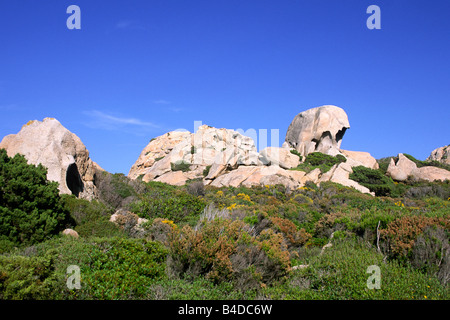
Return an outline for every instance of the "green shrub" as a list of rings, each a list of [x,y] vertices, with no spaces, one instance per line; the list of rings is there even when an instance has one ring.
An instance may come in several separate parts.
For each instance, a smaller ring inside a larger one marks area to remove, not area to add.
[[[100,218],[100,219],[88,221],[82,224],[75,227],[75,229],[81,237],[127,237],[126,233],[114,223],[109,221],[107,218]]]
[[[204,276],[218,284],[224,281],[238,281],[243,288],[252,287],[278,279],[286,274],[290,266],[289,253],[281,235],[270,229],[265,229],[256,236],[251,234],[251,228],[241,220],[233,220],[219,217],[213,220],[200,221],[196,228],[185,226],[181,229],[175,229],[171,235],[169,247],[170,253],[168,263],[170,272],[179,277],[193,277]]]
[[[171,164],[171,170],[174,171],[179,171],[186,172],[190,171],[190,163],[189,163],[182,161],[178,161],[180,162],[172,163]]]
[[[95,183],[97,187],[99,198],[99,200],[113,209],[118,209],[126,206],[141,193],[145,192],[146,188],[146,184],[139,179],[132,180],[122,174],[112,174],[105,171],[98,171],[97,169],[95,176]]]
[[[155,279],[164,279],[165,262],[168,251],[159,243],[138,239],[110,238],[73,239],[69,237],[62,237],[25,249],[22,253],[9,256],[0,256],[0,299],[97,299],[101,300],[110,299],[147,299],[148,288]],[[66,285],[68,265],[76,265],[80,267],[81,283],[81,289],[75,289],[69,290]]]
[[[130,299],[144,297],[147,292],[147,288],[152,280],[164,276],[165,262],[167,252],[160,243],[151,242],[141,239],[132,239],[115,238],[106,240],[98,239],[94,244],[95,250],[91,256],[91,260],[88,265],[80,266],[83,277],[82,285],[85,289],[87,295],[94,299]]]
[[[438,299],[447,300],[450,296],[449,290],[439,283],[438,279],[434,276],[426,275],[411,267],[402,265],[395,261],[383,261],[383,255],[354,238],[345,238],[340,240],[335,238],[332,247],[326,249],[322,255],[318,255],[314,258],[309,258],[307,262],[308,267],[291,273],[288,280],[275,286],[269,286],[260,293],[263,297],[275,299],[326,300],[361,300],[365,299],[374,300],[419,300]],[[380,289],[368,289],[367,282],[371,274],[367,272],[368,266],[379,266],[381,275]],[[305,264],[300,256],[300,263]]]
[[[42,256],[35,257],[15,256],[0,256],[0,300],[23,300],[27,299],[38,300],[51,298],[53,290],[56,285],[57,281],[54,271],[54,265],[56,257],[52,251]]]
[[[346,158],[341,155],[333,156],[325,154],[318,152],[314,152],[307,155],[305,159],[304,163],[302,163],[297,167],[292,170],[299,170],[309,172],[317,168],[319,168],[323,174],[324,173],[330,170],[334,165],[339,163],[346,162]]]
[[[58,233],[72,223],[69,213],[64,207],[63,202],[59,196],[58,185],[56,182],[49,182],[46,177],[47,171],[42,165],[35,166],[27,164],[27,160],[21,155],[17,154],[12,158],[8,157],[5,149],[0,149],[0,240],[7,240],[17,244],[31,244],[43,241]]]
[[[0,254],[6,253],[10,251],[15,247],[15,243],[7,239],[0,239]]]
[[[303,158],[299,152],[295,149],[291,149],[290,152],[291,153],[298,156],[300,161],[302,161]]]
[[[388,166],[389,166],[391,159],[394,159],[395,162],[399,160],[398,159],[397,157],[383,157],[385,158],[377,159],[377,162],[379,166],[379,170],[384,174],[386,174]]]
[[[187,192],[192,195],[197,196],[204,196],[205,194],[204,185],[202,181],[201,180],[199,181],[194,181],[190,182],[187,186]]]
[[[208,176],[209,172],[211,168],[211,165],[208,165],[203,171],[203,175],[204,177]]]
[[[149,186],[149,192],[141,195],[139,200],[131,205],[131,211],[137,214],[141,217],[149,219],[153,219],[158,217],[172,220],[177,223],[183,222],[187,222],[199,215],[207,204],[202,199],[194,195],[189,194],[181,189],[162,183],[152,182]]]
[[[246,292],[235,290],[235,285],[230,282],[223,282],[218,284],[204,277],[198,277],[190,281],[175,278],[171,279],[163,279],[153,282],[149,289],[149,299],[156,300],[225,300],[248,299],[253,297],[246,294]]]
[[[450,246],[449,241],[450,229],[446,230],[440,226],[426,227],[424,232],[417,238],[412,249],[411,256],[411,262],[414,267],[419,269],[424,273],[433,275],[437,277],[443,285],[447,285],[450,281]]]
[[[66,209],[69,211],[71,216],[74,220],[77,225],[83,224],[83,223],[109,217],[113,212],[114,210],[103,203],[96,200],[88,201],[84,199],[79,199],[72,195],[61,195]]]
[[[366,187],[371,191],[375,193],[376,196],[386,196],[393,195],[395,191],[395,186],[391,178],[386,176],[379,170],[371,169],[364,166],[352,167],[353,171],[348,177]]]

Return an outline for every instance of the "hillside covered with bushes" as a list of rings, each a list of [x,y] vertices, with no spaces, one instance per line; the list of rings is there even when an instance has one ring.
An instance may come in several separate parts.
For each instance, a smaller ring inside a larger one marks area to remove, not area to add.
[[[385,175],[385,164],[380,160],[380,170],[356,166],[350,178],[370,189],[377,196],[371,196],[333,182],[311,183],[293,190],[282,185],[269,185],[249,188],[204,186],[201,180],[189,180],[185,186],[173,186],[161,182],[132,180],[123,175],[97,170],[95,176],[99,199],[89,201],[70,195],[58,195],[56,183],[47,181],[45,167],[28,165],[22,156],[9,157],[1,150],[0,157],[0,299],[391,299],[450,299],[450,182],[396,181]],[[296,170],[319,168],[325,170],[343,159],[320,160],[317,154]],[[69,264],[80,267],[81,289],[68,289],[67,282]],[[379,289],[369,289],[367,268],[374,265],[380,268],[381,284]],[[126,219],[120,223],[110,221],[112,214],[125,211],[144,220],[139,226],[134,219]],[[78,238],[60,234],[66,228],[72,228],[79,234]]]

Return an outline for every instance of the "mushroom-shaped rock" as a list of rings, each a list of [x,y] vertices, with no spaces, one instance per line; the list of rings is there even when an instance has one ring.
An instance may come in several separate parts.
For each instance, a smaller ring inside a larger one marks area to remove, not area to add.
[[[303,156],[313,152],[321,152],[326,154],[335,155],[340,153],[339,149],[345,132],[350,126],[346,112],[341,108],[331,105],[327,105],[307,110],[296,115],[287,130],[285,141],[288,144],[283,146],[294,148]]]

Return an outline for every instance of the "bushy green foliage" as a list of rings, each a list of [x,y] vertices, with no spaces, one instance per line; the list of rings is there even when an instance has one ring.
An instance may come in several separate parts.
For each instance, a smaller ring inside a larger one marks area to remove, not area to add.
[[[49,182],[46,177],[47,171],[42,165],[29,165],[24,157],[18,154],[12,158],[8,157],[5,149],[0,149],[0,240],[7,240],[16,244],[30,244],[43,241],[60,232],[70,223],[69,214],[65,209],[59,195],[58,186],[57,182]]]
[[[56,256],[54,252],[50,251],[42,256],[33,257],[21,256],[0,256],[0,300],[22,300],[29,299],[38,300],[50,298],[54,289],[57,284],[57,278],[54,272],[54,267]]]
[[[71,216],[74,220],[77,225],[79,225],[89,221],[97,220],[103,218],[108,218],[113,213],[114,213],[112,208],[101,202],[96,200],[89,201],[84,199],[79,199],[72,195],[61,195],[65,208],[69,211]]]
[[[260,293],[273,299],[289,299],[346,300],[350,299],[405,300],[449,299],[450,295],[449,289],[440,284],[437,278],[432,278],[409,266],[402,265],[395,261],[383,262],[383,255],[378,253],[374,248],[369,248],[362,242],[354,238],[346,238],[333,240],[333,246],[325,250],[323,254],[304,260],[300,259],[301,263],[309,266],[292,273],[288,280],[277,286],[269,287]],[[372,265],[380,267],[381,276],[380,289],[369,289],[366,284],[371,273],[367,273],[367,268]]]
[[[334,165],[339,163],[346,162],[346,158],[344,156],[340,155],[333,156],[325,154],[318,152],[314,152],[307,155],[304,162],[297,167],[292,170],[299,170],[309,172],[317,168],[319,168],[323,174],[324,173],[330,170]]]
[[[87,240],[64,237],[63,238],[50,241],[9,256],[0,256],[0,298],[11,299],[143,299],[147,297],[148,288],[154,279],[160,279],[164,277],[164,263],[168,252],[161,244],[140,239],[108,238],[92,238]],[[75,289],[69,290],[66,285],[67,269],[69,265],[79,265],[81,276],[81,289]]]
[[[146,184],[140,179],[132,180],[122,174],[112,174],[105,171],[101,171],[97,170],[95,176],[95,184],[97,188],[99,196],[99,200],[104,204],[113,209],[125,208],[137,198],[138,194],[145,192],[146,188]]]
[[[269,228],[264,230],[258,235],[251,234],[251,228],[241,220],[225,219],[220,217],[209,221],[200,221],[196,228],[186,226],[181,229],[174,228],[170,240],[170,271],[178,276],[187,277],[194,277],[202,275],[216,283],[224,281],[232,281],[245,282],[247,286],[257,287],[262,283],[270,282],[287,274],[290,264],[289,253],[283,241],[283,236]]]
[[[363,166],[352,167],[353,171],[349,176],[349,178],[355,181],[368,188],[370,191],[375,192],[375,196],[385,196],[394,195],[395,189],[394,183],[391,178],[386,176],[379,170],[371,169]]]
[[[209,172],[211,168],[211,165],[208,165],[208,167],[207,165],[203,171],[203,175],[204,177],[208,176]]]
[[[397,157],[383,157],[385,158],[377,159],[377,162],[379,166],[379,170],[384,174],[386,174],[388,166],[389,166],[391,159],[394,159],[395,162],[399,160],[398,159]]]
[[[173,186],[158,182],[133,182],[121,175],[103,176],[109,181],[100,188],[103,193],[110,188],[112,196],[103,195],[99,201],[88,201],[69,196],[62,196],[64,209],[70,211],[79,240],[62,235],[18,250],[15,244],[0,239],[0,296],[14,299],[322,299],[449,299],[450,257],[448,222],[450,213],[449,182],[415,182],[393,183],[380,172],[355,169],[368,185],[386,184],[392,188],[386,196],[371,196],[333,182],[309,183],[295,190],[281,186],[235,187],[218,188],[203,185],[202,181],[190,181],[184,186]],[[142,225],[143,232],[133,238],[108,220],[118,207],[125,207],[150,221]],[[82,290],[68,290],[66,286],[66,267],[73,264],[81,266]],[[366,285],[368,265],[380,265],[382,276],[381,290],[369,290]],[[290,268],[298,265],[304,266],[296,271]],[[328,242],[333,245],[322,250]]]
[[[302,161],[303,158],[299,152],[295,149],[291,149],[290,152],[291,153],[298,156],[300,161]]]
[[[84,265],[80,270],[84,275],[82,284],[87,292],[86,294],[95,299],[120,299],[134,297],[141,297],[146,293],[147,287],[152,279],[160,277],[164,275],[164,262],[167,254],[164,248],[160,244],[143,240],[127,239],[120,238],[114,239],[108,240],[99,240],[94,243],[95,250],[91,256],[91,260],[88,265]]]
[[[134,203],[131,207],[133,212],[144,218],[151,219],[158,217],[175,221],[176,223],[187,222],[199,215],[207,204],[202,199],[183,190],[177,189],[176,187],[157,182],[150,182],[148,185],[148,192],[140,196],[140,200]]]
[[[190,163],[182,161],[178,161],[180,162],[172,163],[171,164],[171,170],[174,171],[179,171],[186,172],[190,171]]]
[[[124,231],[120,229],[117,225],[109,221],[110,216],[115,212],[112,207],[96,200],[88,201],[83,199],[79,199],[72,195],[63,195],[62,197],[66,208],[70,213],[76,224],[75,230],[83,237],[89,237],[93,236],[100,237],[104,237],[111,236],[124,237],[125,235]]]

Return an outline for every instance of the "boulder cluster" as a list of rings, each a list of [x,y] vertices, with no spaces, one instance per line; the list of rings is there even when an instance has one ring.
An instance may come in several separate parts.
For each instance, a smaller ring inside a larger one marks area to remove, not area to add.
[[[302,112],[294,118],[287,131],[285,142],[282,147],[268,147],[258,152],[253,140],[233,130],[216,128],[205,125],[199,127],[198,132],[170,132],[151,140],[127,175],[132,179],[142,178],[143,181],[158,181],[181,186],[191,179],[202,179],[204,184],[218,187],[229,186],[248,186],[282,184],[290,188],[302,187],[308,180],[317,183],[325,181],[332,181],[356,188],[362,192],[370,193],[369,189],[348,178],[354,166],[364,166],[374,169],[379,168],[376,159],[366,152],[341,150],[340,147],[345,131],[350,127],[347,115],[343,109],[335,106],[323,106]],[[333,166],[328,172],[322,173],[319,168],[309,172],[289,170],[298,166],[305,157],[311,152],[319,152],[335,156],[339,154],[347,158],[346,162]]]
[[[203,184],[217,187],[232,186],[260,186],[281,184],[291,189],[302,187],[309,181],[319,184],[326,181],[330,181],[354,188],[364,193],[371,193],[369,189],[348,178],[355,166],[364,166],[371,169],[378,169],[378,161],[367,152],[344,150],[340,148],[345,132],[351,127],[345,110],[335,106],[327,105],[304,111],[295,116],[288,128],[282,147],[268,147],[258,152],[253,139],[233,130],[202,125],[193,133],[185,131],[173,131],[152,139],[144,149],[128,173],[129,179],[141,179],[146,182],[157,181],[175,185],[183,185],[190,180],[202,180]],[[6,136],[0,143],[0,148],[6,149],[8,155],[23,154],[30,164],[43,164],[48,170],[47,176],[49,180],[59,182],[59,192],[90,200],[97,197],[97,190],[95,182],[95,171],[102,169],[90,159],[89,152],[78,137],[60,124],[56,119],[46,118],[42,121],[33,120],[24,125],[19,133]],[[430,181],[450,179],[450,171],[432,166],[420,166],[400,153],[396,159],[391,159],[387,172],[394,180],[401,181],[411,178]],[[335,164],[330,170],[323,172],[318,168],[308,172],[292,169],[304,162],[307,155],[317,151],[332,156],[344,156],[346,161]],[[433,151],[427,161],[436,161],[450,165],[450,145]]]
[[[393,180],[400,181],[405,181],[409,179],[418,180],[425,180],[429,181],[442,180],[450,179],[450,171],[440,168],[433,166],[428,166],[418,167],[417,164],[404,155],[405,154],[399,153],[397,162],[391,157],[390,163],[387,169],[387,174],[391,176]]]

